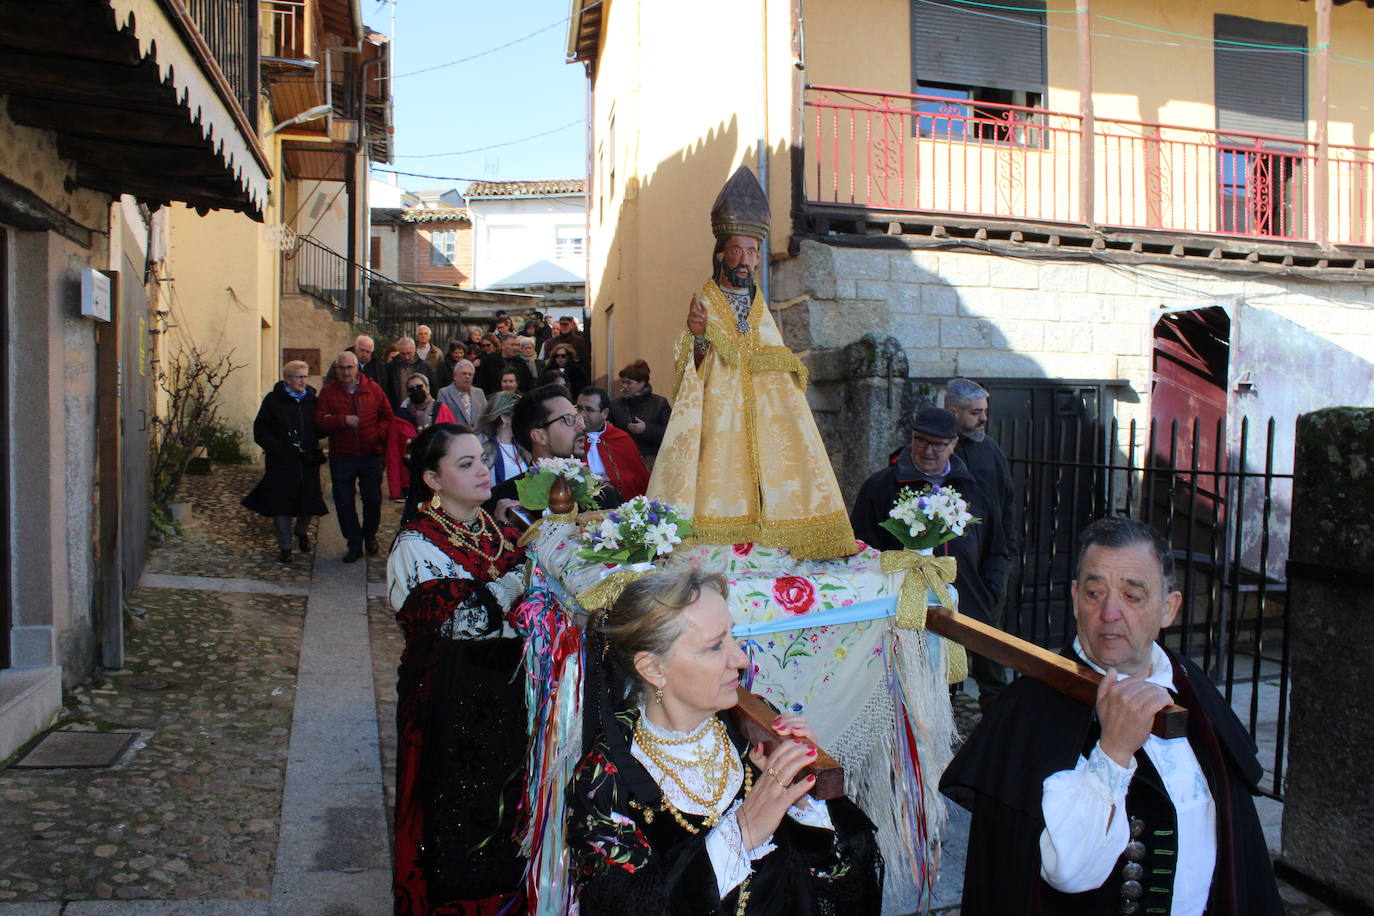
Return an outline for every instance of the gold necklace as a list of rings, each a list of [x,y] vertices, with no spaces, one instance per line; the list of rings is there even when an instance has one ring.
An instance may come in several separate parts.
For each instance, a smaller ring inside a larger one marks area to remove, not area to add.
[[[712,728],[714,742],[709,751],[690,760],[675,757],[664,750],[662,744],[668,741],[678,744],[683,743],[681,739],[659,739],[640,724],[635,724],[634,739],[647,756],[682,792],[686,797],[706,811],[706,826],[713,827],[721,817],[717,809],[723,797],[733,770],[728,734],[719,719],[715,717]],[[695,793],[678,773],[679,768],[700,771],[712,797],[707,798]],[[720,761],[719,770],[713,774],[708,768],[714,761]]]
[[[487,561],[487,573],[494,579],[500,574],[495,560],[512,547],[500,529],[485,511],[479,507],[476,518],[480,528],[475,532],[469,532],[438,505],[435,500],[431,500],[424,512],[435,521],[448,536],[450,543],[456,547],[470,549]],[[480,546],[481,539],[494,532],[499,540],[494,554],[487,554]]]
[[[679,825],[692,834],[700,833],[700,827],[692,824],[672,802],[665,793],[661,795],[658,811],[668,813]],[[646,824],[651,824],[655,813],[654,808],[641,805],[632,799],[629,805],[642,813]],[[752,771],[750,767],[743,766],[744,792],[746,796],[752,791],[753,783]],[[711,815],[704,818],[702,826],[708,829],[713,828],[719,821],[719,815]]]

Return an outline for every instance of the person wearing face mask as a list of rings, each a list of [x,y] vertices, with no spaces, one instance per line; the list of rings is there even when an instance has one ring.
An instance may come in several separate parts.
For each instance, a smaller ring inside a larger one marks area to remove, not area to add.
[[[322,497],[319,469],[325,459],[315,431],[314,417],[317,404],[316,389],[306,384],[310,369],[304,361],[290,361],[283,366],[282,378],[264,398],[253,425],[254,441],[264,450],[265,468],[262,480],[241,502],[244,507],[273,519],[277,536],[280,563],[289,564],[292,560],[293,518],[296,543],[302,553],[310,551],[308,534],[311,517],[329,514]]]
[[[470,428],[441,422],[428,427],[411,441],[407,461],[411,484],[406,510],[387,563],[387,594],[405,639],[397,681],[397,738],[393,889],[396,915],[525,913],[522,880],[525,862],[515,833],[520,810],[526,740],[525,677],[521,674],[522,641],[504,617],[524,592],[524,553],[515,530],[497,524],[480,506],[490,493],[491,473],[482,460],[482,446]]]
[[[390,498],[395,502],[404,499],[410,480],[404,462],[404,454],[409,442],[420,432],[436,423],[456,423],[455,419],[448,407],[431,396],[428,375],[418,371],[411,374],[406,381],[406,397],[396,409],[387,444],[387,479]]]

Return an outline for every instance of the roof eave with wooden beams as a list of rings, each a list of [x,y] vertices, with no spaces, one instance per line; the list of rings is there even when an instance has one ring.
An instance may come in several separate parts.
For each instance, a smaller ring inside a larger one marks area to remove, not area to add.
[[[186,39],[187,21],[175,21],[168,10],[185,12],[179,0],[48,0],[42,3],[0,3],[0,95],[6,95],[9,118],[22,125],[56,133],[58,154],[74,163],[76,184],[115,195],[130,194],[152,206],[181,201],[201,211],[225,208],[261,220],[272,172],[250,122],[223,82],[223,75],[203,47]]]
[[[567,45],[567,63],[586,62],[590,70],[595,68],[606,7],[610,4],[611,0],[571,0],[571,7]]]

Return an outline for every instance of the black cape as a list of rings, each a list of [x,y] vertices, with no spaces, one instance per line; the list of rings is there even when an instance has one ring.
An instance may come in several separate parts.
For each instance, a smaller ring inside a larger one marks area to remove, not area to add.
[[[599,916],[697,916],[734,914],[740,907],[741,887],[733,888],[722,900],[706,846],[707,829],[701,816],[680,814],[681,822],[662,808],[662,791],[628,749],[639,710],[624,710],[614,718],[614,736],[601,735],[578,766],[569,793],[568,831],[575,875],[579,879],[582,912]],[[827,802],[834,831],[807,827],[785,817],[771,838],[777,848],[754,863],[742,911],[750,916],[822,916],[826,914],[877,914],[881,911],[883,866],[873,825],[858,807],[844,797]],[[748,744],[723,715],[735,751],[756,780],[762,778],[747,757]]]
[[[319,465],[306,461],[306,451],[318,449],[319,439],[314,428],[317,399],[315,390],[308,386],[304,397],[298,401],[287,393],[283,382],[278,382],[264,398],[253,424],[254,441],[265,451],[265,469],[263,478],[241,502],[245,508],[269,517],[283,515],[294,517],[328,515],[322,496]]]
[[[967,916],[1022,913],[1047,914],[1116,914],[1121,903],[1120,880],[1112,877],[1099,890],[1073,895],[1060,893],[1041,880],[1038,840],[1044,825],[1041,809],[1042,781],[1053,773],[1074,768],[1077,757],[1095,744],[1099,731],[1092,706],[1075,701],[1032,679],[1023,677],[1006,690],[942,775],[941,791],[962,788],[974,791],[973,819],[969,839],[961,912]],[[1282,916],[1272,865],[1252,798],[1262,774],[1255,747],[1244,728],[1199,667],[1165,649],[1174,668],[1178,702],[1189,710],[1188,739],[1208,780],[1217,811],[1217,857],[1207,914],[1214,916]],[[1128,811],[1146,768],[1143,764],[1133,781]],[[1142,751],[1136,760],[1149,762]]]

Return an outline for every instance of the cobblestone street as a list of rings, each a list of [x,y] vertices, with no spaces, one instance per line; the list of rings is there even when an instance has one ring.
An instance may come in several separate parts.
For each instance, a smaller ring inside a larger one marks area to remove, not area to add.
[[[277,561],[269,523],[237,505],[259,472],[230,466],[183,484],[194,507],[192,524],[154,553],[127,617],[127,665],[68,692],[61,729],[137,733],[135,742],[112,769],[0,769],[0,916],[132,914],[381,914],[389,912],[387,854],[395,749],[395,670],[402,642],[383,594],[386,554],[365,560],[366,569],[343,565],[336,521],[328,516],[311,530],[324,544],[285,567]],[[957,895],[967,817],[953,812],[941,893]],[[1292,888],[1282,888],[1291,915],[1333,913]],[[961,734],[978,722],[976,701],[962,692],[954,699]],[[317,614],[335,614],[355,628],[351,637],[323,629],[311,637]],[[396,528],[400,506],[385,502],[380,541],[385,548]],[[958,905],[945,895],[936,912],[958,914]]]

